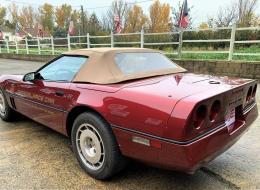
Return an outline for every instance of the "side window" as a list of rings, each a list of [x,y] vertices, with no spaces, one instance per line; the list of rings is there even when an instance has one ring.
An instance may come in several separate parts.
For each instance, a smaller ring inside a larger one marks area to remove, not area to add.
[[[84,57],[76,56],[62,56],[62,57],[56,60],[48,65],[42,69],[37,73],[39,78],[43,80],[50,81],[71,81],[79,70],[83,64],[85,64],[88,58]]]

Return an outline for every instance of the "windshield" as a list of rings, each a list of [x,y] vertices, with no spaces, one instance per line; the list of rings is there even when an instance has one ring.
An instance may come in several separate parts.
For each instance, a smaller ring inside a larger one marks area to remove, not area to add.
[[[151,53],[152,52],[146,53],[142,52],[140,53],[120,53],[116,54],[115,58],[115,62],[123,74],[128,75],[133,74],[137,74],[151,72],[155,72],[170,69],[174,69],[179,67],[162,54],[157,52]]]

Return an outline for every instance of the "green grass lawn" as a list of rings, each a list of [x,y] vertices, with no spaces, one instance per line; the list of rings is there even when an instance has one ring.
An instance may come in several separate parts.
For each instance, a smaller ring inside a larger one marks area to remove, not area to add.
[[[196,54],[186,53],[184,54],[182,54],[182,59],[197,60],[228,60],[228,53],[215,53],[217,54],[212,53],[206,54],[208,53],[200,53]],[[250,61],[260,61],[260,54],[259,56],[251,55],[233,55],[233,60]],[[167,55],[169,58],[178,59],[178,56],[176,55]]]
[[[227,60],[228,58],[228,53],[183,53],[182,55],[182,59],[201,60]],[[260,47],[256,46],[253,46],[248,48],[242,47],[244,48],[238,48],[234,50],[234,53],[259,53],[259,55],[233,55],[233,60],[250,61],[260,61]],[[170,54],[175,52],[176,54],[176,48],[175,50],[171,49],[165,49],[165,53],[170,53],[166,55],[170,58],[176,59],[179,57],[176,55],[172,54]],[[54,54],[57,55],[63,52],[69,51],[68,50],[68,48],[64,47],[57,47],[59,48],[55,48]],[[52,55],[52,53],[51,48],[42,48],[41,51],[41,55]],[[29,49],[29,54],[39,55],[37,54],[39,54],[38,49],[39,48],[33,47]],[[26,49],[19,49],[17,54],[26,54]],[[10,49],[10,53],[11,53],[15,54],[16,52],[15,48],[13,47],[11,48]],[[7,49],[5,48],[1,48],[1,53],[7,53]],[[192,51],[192,48],[191,50],[187,49],[184,50],[187,51]],[[227,49],[223,50],[219,50],[222,51],[227,51]],[[77,48],[73,48],[71,49],[75,49]],[[200,51],[198,50],[196,49],[196,51]]]

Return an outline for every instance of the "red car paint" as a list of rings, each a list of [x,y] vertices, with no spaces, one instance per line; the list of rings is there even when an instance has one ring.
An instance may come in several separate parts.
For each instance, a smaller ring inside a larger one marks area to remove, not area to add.
[[[91,110],[101,115],[111,126],[123,155],[127,156],[152,165],[167,168],[181,170],[187,172],[192,172],[198,168],[204,163],[211,160],[234,144],[248,128],[257,117],[257,109],[254,96],[247,102],[246,97],[250,87],[254,88],[256,84],[255,80],[241,79],[233,79],[226,77],[217,77],[184,73],[149,78],[110,85],[87,84],[38,81],[33,82],[24,82],[21,76],[13,75],[0,77],[0,88],[4,89],[9,104],[12,108],[34,120],[47,126],[69,137],[71,128],[71,119],[74,114],[86,110]],[[213,122],[207,119],[199,129],[193,128],[194,114],[198,106],[205,105],[209,110],[214,100],[219,100],[221,104],[221,112]],[[232,127],[225,125],[225,113],[233,104],[236,109],[236,121]],[[133,138],[147,139],[148,145],[133,142]]]

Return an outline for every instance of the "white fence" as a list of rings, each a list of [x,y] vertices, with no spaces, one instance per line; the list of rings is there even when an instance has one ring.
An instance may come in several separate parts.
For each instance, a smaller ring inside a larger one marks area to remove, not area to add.
[[[42,54],[52,54],[52,55],[76,48],[82,47],[89,48],[96,47],[100,47],[133,46],[143,47],[166,46],[173,45],[177,47],[176,51],[166,52],[164,53],[175,55],[181,59],[183,54],[213,54],[211,53],[220,54],[228,54],[228,60],[232,60],[234,55],[255,56],[260,56],[260,52],[258,53],[234,53],[235,44],[260,44],[260,40],[250,40],[236,41],[236,31],[259,31],[260,27],[237,28],[235,24],[231,27],[212,28],[202,29],[191,29],[181,30],[177,32],[151,33],[146,33],[142,30],[141,32],[133,33],[129,33],[113,34],[112,31],[110,35],[102,36],[92,36],[88,34],[84,36],[69,36],[69,35],[65,38],[52,38],[54,37],[46,38],[26,38],[20,41],[16,41],[0,40],[0,53],[4,53],[29,54],[33,53]],[[186,32],[213,31],[219,31],[222,30],[230,30],[230,37],[227,39],[217,39],[191,40],[183,39],[183,34]],[[229,49],[222,51],[183,51],[183,44],[188,43],[215,43],[220,42],[229,43]],[[163,41],[147,42],[146,38],[149,36],[163,36],[161,35],[169,36],[178,35],[178,41],[161,42]],[[120,37],[120,36],[129,37],[135,36],[139,40],[131,41],[133,40],[121,41],[115,41],[115,38]],[[104,39],[106,42],[100,43],[92,42],[96,39]]]

